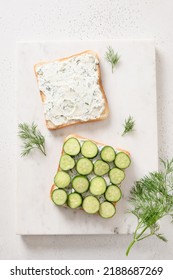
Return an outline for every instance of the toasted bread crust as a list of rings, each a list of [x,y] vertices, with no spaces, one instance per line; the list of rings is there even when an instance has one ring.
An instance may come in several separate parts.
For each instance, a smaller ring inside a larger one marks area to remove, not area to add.
[[[79,124],[91,122],[100,121],[106,119],[109,113],[109,110],[107,98],[103,87],[101,77],[100,66],[98,63],[97,67],[98,75],[98,83],[100,87],[102,94],[104,100],[105,106],[104,110],[99,118],[89,120],[85,121],[71,121],[71,122],[60,125],[56,125],[51,122],[53,121],[47,120],[46,119],[46,124],[47,128],[51,130],[55,130],[59,128],[61,128],[75,124]],[[82,55],[86,53],[89,53],[97,57],[98,61],[99,59],[98,54],[90,50],[87,50],[80,53],[75,54],[64,58],[56,59],[52,61],[42,62],[34,65],[34,70],[38,83],[38,76],[36,70],[37,67],[49,63],[58,61],[58,62],[66,60],[73,57]],[[40,91],[40,94],[42,102],[44,103],[46,99],[46,97],[42,91]]]

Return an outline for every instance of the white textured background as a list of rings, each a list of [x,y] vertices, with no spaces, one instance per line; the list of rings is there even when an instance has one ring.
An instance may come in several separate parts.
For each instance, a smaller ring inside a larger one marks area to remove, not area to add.
[[[15,56],[15,42],[19,40],[50,40],[73,39],[120,39],[124,38],[131,39],[155,39],[157,51],[157,83],[158,105],[159,151],[159,156],[164,158],[173,156],[173,30],[173,0],[167,0],[93,0],[58,0],[27,0],[0,0],[0,259],[121,259],[125,259],[125,250],[131,239],[130,236],[45,236],[20,237],[15,235],[14,207],[15,203],[15,138],[16,134],[15,123],[15,96],[14,92]],[[166,244],[155,238],[147,239],[134,247],[129,257],[133,259],[173,259],[173,226],[168,218],[162,230],[170,241]]]

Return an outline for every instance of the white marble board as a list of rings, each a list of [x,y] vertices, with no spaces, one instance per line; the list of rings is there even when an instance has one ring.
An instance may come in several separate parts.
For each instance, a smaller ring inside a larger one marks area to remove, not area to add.
[[[16,233],[23,235],[30,235],[97,234],[129,234],[133,232],[136,221],[132,215],[127,214],[128,203],[127,199],[133,182],[144,175],[149,171],[158,169],[157,111],[156,100],[155,50],[153,41],[139,41],[135,40],[131,41],[124,40],[110,41],[99,41],[29,42],[20,42],[17,46],[17,74],[16,78],[17,84],[17,121],[30,123],[34,121],[45,136],[47,156],[46,157],[36,150],[30,155],[24,158],[20,157],[20,149],[21,141],[17,140],[17,184],[16,207]],[[75,133],[85,137],[111,145],[125,149],[130,151],[132,160],[131,166],[126,172],[126,178],[122,184],[123,199],[117,205],[117,213],[113,218],[106,220],[95,215],[91,216],[82,211],[67,209],[60,207],[56,207],[51,201],[49,197],[49,193],[58,164],[62,144],[65,137],[70,133]],[[43,109],[33,68],[34,64],[42,61],[46,61],[68,56],[88,49],[90,49],[98,53],[100,60],[102,81],[107,97],[110,109],[110,115],[106,120],[98,122],[85,124],[75,125],[55,131],[49,131],[45,125],[43,113]],[[120,54],[120,60],[115,70],[114,74],[112,74],[110,65],[105,59],[105,52],[109,44]],[[121,135],[123,128],[122,124],[129,114],[133,116],[136,121],[136,131],[123,137]]]

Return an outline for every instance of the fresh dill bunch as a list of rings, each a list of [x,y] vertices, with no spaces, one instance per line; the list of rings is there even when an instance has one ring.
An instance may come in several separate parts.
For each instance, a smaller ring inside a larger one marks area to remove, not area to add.
[[[44,137],[37,128],[37,125],[33,123],[30,125],[26,123],[20,123],[18,126],[19,131],[18,132],[18,136],[23,140],[24,146],[23,144],[23,149],[21,153],[21,156],[25,156],[29,154],[33,149],[39,149],[46,157],[45,146],[45,139]]]
[[[161,159],[161,163],[163,164],[163,171],[153,172],[149,173],[149,175],[144,177],[135,183],[131,191],[129,200],[131,204],[132,208],[128,212],[136,216],[137,220],[137,226],[134,233],[132,241],[128,247],[126,253],[127,257],[131,248],[135,243],[144,239],[150,236],[155,236],[165,242],[167,241],[163,234],[159,233],[159,221],[165,216],[171,216],[173,220],[173,159],[170,161],[165,161]]]
[[[134,130],[135,122],[135,121],[132,116],[129,115],[128,119],[125,119],[125,121],[123,125],[124,126],[124,130],[122,134],[122,136],[123,136],[128,133]]]
[[[118,55],[118,53],[115,53],[112,47],[110,46],[108,46],[107,51],[105,55],[106,60],[110,63],[111,63],[112,69],[112,74],[114,71],[114,69],[120,58]]]

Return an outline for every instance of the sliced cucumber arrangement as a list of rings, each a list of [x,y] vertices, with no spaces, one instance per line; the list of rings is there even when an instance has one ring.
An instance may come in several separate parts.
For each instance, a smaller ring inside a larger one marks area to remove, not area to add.
[[[52,199],[55,204],[61,206],[65,204],[67,200],[67,194],[65,190],[61,189],[55,189],[52,193]]]
[[[112,202],[117,202],[121,199],[122,195],[122,193],[119,187],[115,185],[111,185],[106,189],[105,196],[106,200]]]
[[[114,168],[110,170],[109,175],[111,183],[119,185],[117,184],[119,184],[124,180],[125,176],[125,175],[124,171],[118,168]]]
[[[94,214],[98,212],[99,211],[100,203],[98,199],[95,197],[90,195],[84,198],[82,206],[84,211],[90,214]]]
[[[56,205],[69,207],[73,209],[79,208],[84,210],[87,214],[94,214],[98,213],[101,217],[106,219],[114,216],[116,212],[115,204],[122,198],[122,193],[120,187],[121,182],[125,179],[125,169],[130,166],[131,161],[129,155],[122,151],[116,151],[112,146],[102,146],[102,145],[90,140],[79,139],[74,137],[70,137],[64,142],[61,158],[60,158],[58,171],[54,178],[54,183],[55,185],[51,191],[51,196],[52,200]]]
[[[81,194],[82,193],[86,192],[88,190],[89,186],[89,179],[88,181],[87,177],[83,176],[78,176],[74,177],[74,178],[72,182],[72,185],[75,191]]]
[[[82,146],[81,151],[82,155],[87,158],[94,158],[98,153],[98,148],[96,144],[91,141],[88,140],[84,142]]]
[[[114,161],[115,157],[116,154],[114,149],[110,146],[106,146],[102,149],[101,153],[101,157],[104,161],[109,162],[110,162]]]
[[[60,162],[60,166],[62,170],[67,171],[71,169],[75,166],[75,162],[74,159],[70,156],[66,154],[65,154],[61,156]]]
[[[109,164],[101,160],[97,160],[94,164],[94,173],[99,176],[102,176],[108,173],[110,169],[109,166]]]
[[[123,152],[120,152],[116,155],[115,160],[115,165],[119,168],[125,169],[125,168],[129,167],[129,166],[131,162],[130,158],[127,154]]]
[[[73,156],[75,156],[79,154],[81,148],[80,145],[79,141],[76,138],[72,137],[68,139],[64,144],[63,148],[66,154]]]
[[[72,193],[68,195],[67,205],[71,208],[72,208],[74,209],[79,207],[80,205],[81,207],[82,201],[82,196],[79,194],[75,192],[76,193]]]
[[[71,179],[70,180],[70,175],[66,172],[62,171],[58,171],[56,175],[55,176],[54,181],[55,185],[59,188],[63,188],[67,187],[70,183]]]
[[[92,179],[90,185],[90,193],[96,196],[98,196],[104,194],[106,189],[106,182],[104,178],[100,177],[96,177]]]
[[[99,210],[99,212],[100,216],[107,219],[108,218],[110,218],[114,216],[116,212],[116,208],[115,207],[112,203],[106,201],[102,203],[101,204]]]
[[[91,173],[93,169],[93,165],[92,161],[86,158],[82,158],[78,160],[76,167],[77,172],[82,175],[87,175]]]

